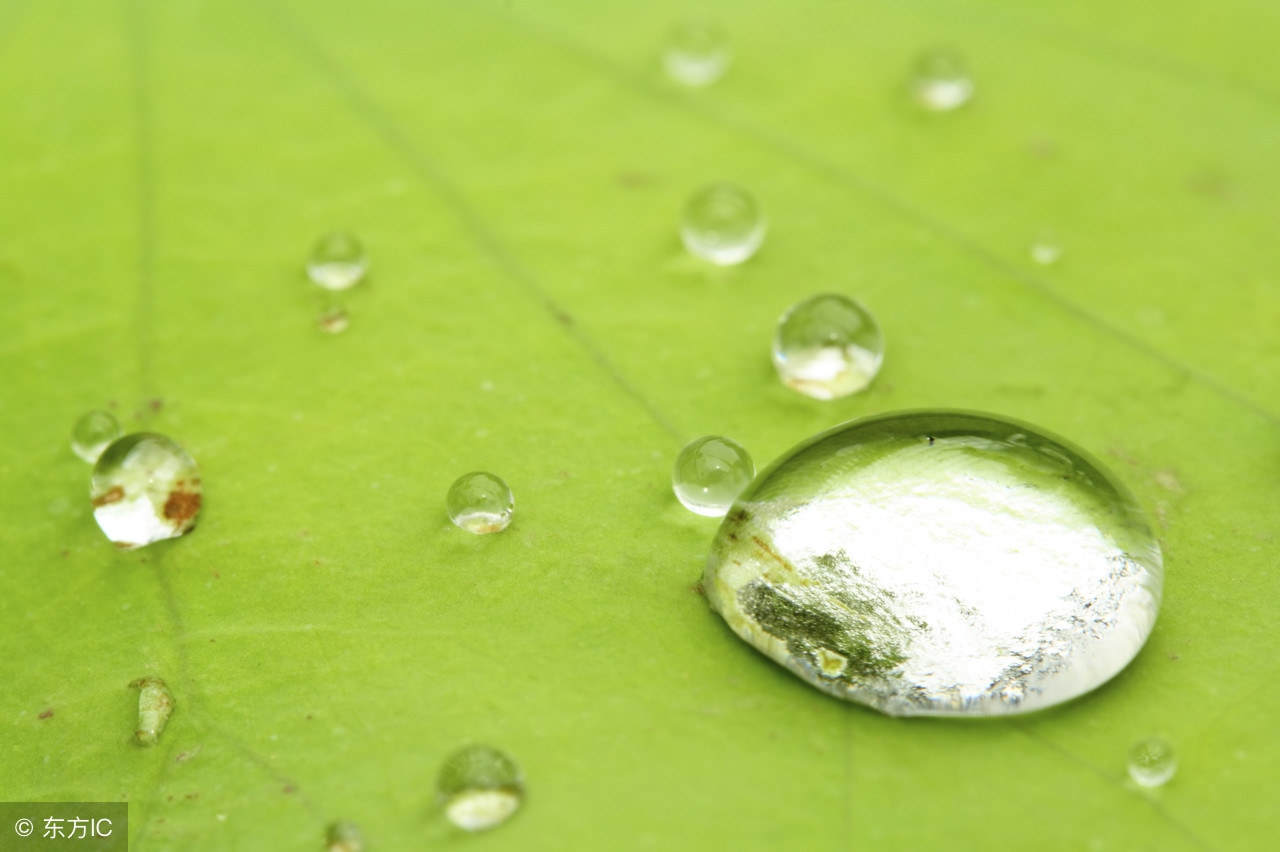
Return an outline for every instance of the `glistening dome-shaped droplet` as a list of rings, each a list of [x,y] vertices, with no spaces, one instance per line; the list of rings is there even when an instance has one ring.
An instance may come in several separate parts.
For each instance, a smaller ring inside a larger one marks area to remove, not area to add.
[[[913,97],[925,109],[937,112],[951,111],[967,103],[973,95],[974,87],[962,60],[954,53],[942,49],[922,54],[917,60],[911,76],[910,87]]]
[[[1081,450],[1031,427],[990,415],[939,411],[895,413],[844,424],[793,449],[753,482],[730,510],[714,541],[702,583],[710,602],[740,637],[824,692],[896,715],[998,716],[1048,707],[1094,689],[1120,671],[1138,652],[1151,632],[1159,607],[1163,574],[1158,543],[1132,495]]]
[[[677,24],[672,28],[667,45],[663,53],[663,66],[669,77],[680,83],[695,87],[709,85],[722,77],[729,66],[731,55],[728,41],[723,30],[712,21],[686,20]]]
[[[165,436],[151,433],[136,433],[121,438],[113,443],[102,453],[94,467],[91,483],[91,496],[95,519],[106,536],[120,549],[127,550],[183,535],[193,529],[201,506],[202,490],[197,464],[180,446]]]
[[[743,262],[756,253],[763,240],[766,228],[765,218],[754,198],[742,188],[731,184],[717,183],[706,187],[691,197],[684,210],[680,225],[680,236],[687,250],[695,256],[718,265],[731,265]]]
[[[1130,750],[1127,769],[1130,776],[1137,784],[1146,787],[1156,787],[1167,783],[1175,774],[1177,767],[1177,759],[1172,747],[1164,740],[1158,737],[1151,737],[1137,742]]]
[[[805,300],[791,307],[780,318],[775,333],[772,350],[773,362],[782,382],[797,392],[818,399],[828,400],[852,394],[866,388],[878,373],[883,359],[884,343],[878,324],[870,312],[858,302],[839,294],[823,294]]]
[[[450,821],[459,827],[469,831],[478,831],[492,828],[508,820],[520,807],[524,794],[524,785],[521,771],[513,758],[498,749],[477,745],[463,748],[448,758],[441,768],[437,785],[438,800]]]
[[[104,411],[91,411],[79,418],[73,428],[71,436],[71,447],[77,456],[89,463],[95,463],[109,444],[119,438],[122,432],[120,424],[112,414]]]
[[[750,455],[742,446],[727,438],[716,436],[705,436],[688,443],[679,454],[672,470],[673,491],[681,503],[692,512],[709,517],[722,517],[755,475],[755,467]]]
[[[308,277],[317,285],[325,289],[335,291],[348,289],[361,281],[368,269],[368,257],[360,241],[348,232],[333,232],[321,238],[314,247],[306,267]]]
[[[499,532],[507,528],[511,521],[514,509],[514,498],[511,490],[504,480],[493,474],[485,472],[472,472],[459,477],[451,487],[446,498],[446,507],[451,520],[462,529],[475,534],[485,534]]]

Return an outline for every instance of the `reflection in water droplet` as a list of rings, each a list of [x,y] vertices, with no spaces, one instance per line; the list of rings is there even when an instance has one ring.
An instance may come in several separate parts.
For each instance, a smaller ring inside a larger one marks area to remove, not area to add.
[[[716,436],[705,436],[688,443],[679,454],[672,470],[672,482],[674,493],[683,505],[696,514],[712,517],[722,517],[755,475],[754,461],[742,446],[727,438]]]
[[[368,267],[368,257],[360,241],[348,232],[333,232],[321,238],[314,247],[306,267],[309,278],[317,285],[328,290],[345,290],[357,284],[366,274]]]
[[[716,23],[708,21],[688,20],[676,24],[672,29],[663,57],[663,66],[669,77],[678,82],[693,87],[709,85],[722,77],[729,66],[731,55],[727,38],[724,32]]]
[[[174,708],[174,700],[165,682],[159,678],[143,677],[130,684],[130,687],[139,689],[139,712],[135,738],[138,743],[145,747],[154,746],[165,728]]]
[[[99,410],[89,412],[78,419],[73,428],[71,436],[71,446],[76,455],[90,463],[94,463],[110,443],[120,437],[122,430],[120,424],[112,414]]]
[[[326,846],[327,852],[364,852],[365,846],[363,835],[359,827],[354,823],[346,821],[338,821],[329,825],[326,831]]]
[[[912,73],[910,83],[911,92],[916,101],[927,110],[941,112],[954,110],[968,102],[972,96],[974,87],[962,60],[955,54],[948,51],[939,50],[925,53],[918,58]]]
[[[347,312],[339,307],[322,312],[317,319],[318,328],[322,331],[329,334],[338,334],[344,332],[349,327],[349,318]]]
[[[136,433],[121,438],[110,445],[102,454],[94,467],[91,483],[91,496],[95,519],[108,538],[120,549],[127,550],[183,535],[193,529],[201,506],[202,492],[197,464],[180,446],[165,436],[151,433]]]
[[[995,715],[1030,711],[1065,701],[1103,684],[1133,659],[1152,629],[1159,608],[1162,576],[1160,548],[1133,496],[1080,450],[1022,424],[987,415],[958,412],[904,412],[844,424],[795,448],[754,481],[730,510],[714,541],[702,584],[712,604],[739,636],[820,689],[893,715]]]
[[[476,534],[485,534],[499,532],[507,528],[511,521],[514,508],[514,498],[511,490],[504,480],[494,474],[483,472],[472,472],[462,476],[453,483],[446,498],[446,507],[451,520],[460,528]]]
[[[706,187],[691,197],[684,210],[680,225],[680,236],[687,250],[695,256],[719,265],[731,265],[743,262],[756,253],[764,237],[766,226],[765,218],[754,198],[742,188],[731,184],[717,183]]]
[[[1046,231],[1041,233],[1031,245],[1029,251],[1032,260],[1039,265],[1047,266],[1056,263],[1060,258],[1062,251],[1062,247],[1052,232]]]
[[[524,785],[521,771],[513,758],[500,750],[478,745],[463,748],[448,758],[442,766],[437,783],[438,800],[450,821],[459,827],[469,831],[479,831],[495,827],[510,818],[521,805],[524,794]]]
[[[1163,785],[1171,779],[1177,770],[1177,758],[1171,746],[1164,739],[1152,737],[1136,742],[1129,752],[1128,773],[1135,782],[1144,787],[1155,787]]]
[[[823,294],[799,302],[784,313],[778,322],[773,343],[773,362],[783,383],[801,393],[814,398],[828,400],[855,393],[867,387],[879,371],[883,359],[884,343],[878,324],[870,312],[858,302],[839,294]]]

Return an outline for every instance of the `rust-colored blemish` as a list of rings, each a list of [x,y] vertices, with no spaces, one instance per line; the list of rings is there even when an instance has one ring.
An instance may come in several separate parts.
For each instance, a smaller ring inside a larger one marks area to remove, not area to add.
[[[296,788],[291,784],[287,784],[282,787],[282,792],[286,794],[291,794],[295,792]]]
[[[94,509],[121,501],[124,497],[124,489],[120,486],[114,486],[106,492],[98,497],[94,498],[90,503]]]
[[[133,549],[138,546],[131,542],[118,541],[113,543],[115,547],[120,550],[128,550]]]
[[[42,720],[51,718],[54,714],[54,710],[51,708],[47,708],[39,714],[38,718]]]
[[[181,525],[194,518],[201,508],[201,495],[176,489],[170,493],[163,509],[163,514],[165,518],[177,524]]]
[[[762,539],[758,536],[752,536],[752,540],[764,553],[777,562],[784,568],[789,570],[791,566],[782,556],[775,551]]]
[[[706,596],[705,589],[700,581],[693,584],[689,589],[694,593],[704,597]]]

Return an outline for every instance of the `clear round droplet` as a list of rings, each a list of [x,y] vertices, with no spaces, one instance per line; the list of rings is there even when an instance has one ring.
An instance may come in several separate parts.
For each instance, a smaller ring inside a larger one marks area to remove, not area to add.
[[[1060,259],[1062,252],[1061,245],[1052,232],[1044,231],[1030,244],[1029,253],[1032,260],[1036,263],[1043,266],[1053,265]]]
[[[179,445],[165,436],[152,433],[137,433],[122,437],[110,445],[96,461],[91,480],[91,496],[95,519],[106,536],[120,549],[129,550],[186,534],[194,528],[202,500],[202,490],[198,467],[190,455]]]
[[[464,747],[449,757],[442,766],[437,783],[438,800],[452,824],[468,831],[479,831],[493,828],[509,819],[520,808],[524,795],[524,784],[521,770],[513,758],[500,750],[480,745]]]
[[[330,334],[339,334],[347,330],[349,326],[349,317],[346,311],[340,308],[326,310],[317,317],[317,327],[323,332]]]
[[[971,99],[974,91],[973,83],[960,57],[950,51],[938,50],[925,53],[918,58],[912,72],[910,83],[911,93],[919,105],[928,110],[938,112],[950,111],[961,107]]]
[[[1158,737],[1150,737],[1135,743],[1130,750],[1127,769],[1132,780],[1143,787],[1156,787],[1167,783],[1177,771],[1177,760],[1175,752],[1168,742]]]
[[[677,82],[694,87],[706,86],[720,79],[728,69],[731,59],[731,53],[728,40],[722,28],[712,21],[687,20],[677,23],[672,29],[663,56],[663,66],[668,76]]]
[[[348,289],[361,281],[368,270],[368,257],[360,241],[350,233],[340,231],[328,234],[321,238],[314,247],[306,267],[308,277],[317,285],[325,289],[335,291]]]
[[[327,852],[365,852],[365,843],[362,831],[357,824],[347,821],[337,821],[329,825],[326,830],[326,846]]]
[[[514,509],[514,499],[512,491],[504,480],[493,474],[485,472],[472,472],[459,477],[450,488],[446,500],[446,507],[450,518],[457,526],[471,533],[480,534],[496,533],[506,529],[511,521]]]
[[[691,441],[679,453],[672,471],[672,484],[675,495],[686,508],[697,514],[710,517],[722,517],[755,475],[755,465],[748,452],[739,444],[727,438],[718,436],[706,436]]]
[[[1030,426],[990,415],[963,412],[921,411],[889,414],[844,424],[797,446],[752,482],[728,514],[713,543],[702,584],[712,605],[740,637],[818,689],[891,715],[984,716],[1028,712],[1060,703],[1100,686],[1133,660],[1152,630],[1159,608],[1163,575],[1159,545],[1132,494],[1080,449]]]
[[[96,462],[106,448],[122,434],[121,426],[113,415],[105,411],[96,410],[87,413],[77,420],[73,427],[70,441],[72,450],[83,460],[90,463]]]
[[[821,294],[802,301],[789,308],[779,319],[775,332],[772,351],[773,363],[783,384],[800,393],[818,399],[828,400],[849,395],[865,389],[878,373],[883,360],[884,344],[879,326],[872,314],[857,301],[838,294]]]
[[[687,250],[697,257],[718,265],[731,265],[743,262],[756,253],[763,240],[766,228],[766,220],[757,202],[747,191],[735,185],[724,183],[717,183],[705,187],[690,198],[685,207],[680,225],[680,236]]]

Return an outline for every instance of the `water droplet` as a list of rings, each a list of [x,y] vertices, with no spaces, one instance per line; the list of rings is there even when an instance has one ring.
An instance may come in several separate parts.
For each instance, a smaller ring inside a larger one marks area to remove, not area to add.
[[[174,709],[174,700],[165,682],[159,678],[145,677],[132,682],[129,687],[139,689],[139,711],[137,728],[135,732],[136,742],[145,747],[155,746]]]
[[[306,271],[313,283],[328,290],[345,290],[357,284],[366,274],[368,267],[368,257],[362,245],[356,237],[346,232],[333,232],[323,237],[317,242],[307,263]]]
[[[76,421],[71,436],[71,447],[77,456],[91,464],[96,462],[108,445],[122,435],[121,425],[113,415],[105,411],[89,411]]]
[[[867,387],[879,371],[883,359],[884,343],[878,324],[870,312],[855,300],[836,294],[822,294],[802,301],[788,309],[779,320],[775,333],[772,352],[773,362],[783,383],[802,394],[818,399],[829,400],[858,392]]]
[[[1035,263],[1044,266],[1052,265],[1058,261],[1062,252],[1062,247],[1052,232],[1044,231],[1032,243],[1029,250],[1030,256]]]
[[[1142,740],[1134,744],[1129,753],[1128,772],[1133,781],[1144,787],[1156,787],[1167,783],[1175,774],[1177,767],[1177,757],[1169,743],[1158,737],[1150,737]]]
[[[668,76],[674,80],[685,85],[696,87],[706,86],[720,79],[728,68],[731,58],[728,40],[723,30],[713,21],[687,20],[678,23],[672,28],[666,48],[663,54],[663,66]]]
[[[338,821],[329,825],[326,831],[326,846],[327,852],[363,852],[365,845],[363,835],[360,829],[356,824],[346,821]]]
[[[753,482],[730,510],[714,541],[702,583],[710,602],[739,636],[819,689],[892,715],[996,715],[1030,711],[1065,701],[1100,686],[1129,663],[1147,639],[1158,613],[1163,575],[1159,545],[1133,496],[1084,452],[1027,425],[984,414],[940,411],[888,414],[841,425],[793,449]]]
[[[94,467],[91,483],[91,496],[95,519],[108,538],[120,549],[127,550],[183,535],[193,529],[201,506],[201,483],[196,462],[180,446],[165,436],[151,433],[136,433],[121,438],[113,443],[102,453]]]
[[[680,225],[680,236],[687,250],[701,259],[725,266],[743,262],[755,254],[763,240],[766,228],[765,218],[754,198],[742,188],[728,183],[715,183],[704,188],[691,197],[684,210]]]
[[[496,533],[506,529],[512,518],[514,507],[514,498],[511,490],[505,481],[494,474],[483,472],[472,472],[459,477],[450,488],[446,500],[447,511],[452,521],[466,531],[478,534]]]
[[[910,84],[912,94],[918,103],[927,110],[941,112],[954,110],[968,102],[972,96],[974,87],[962,60],[954,53],[942,50],[926,52],[918,58],[912,73]]]
[[[492,828],[508,820],[521,805],[524,794],[524,786],[522,774],[514,759],[502,751],[489,747],[476,745],[463,748],[448,758],[442,766],[437,783],[438,799],[449,820],[459,827],[469,831],[478,831]]]
[[[690,442],[679,453],[672,471],[672,484],[675,495],[685,507],[696,514],[712,517],[722,517],[755,475],[754,461],[742,446],[727,438],[716,436],[705,436]]]
[[[320,330],[329,334],[338,334],[344,332],[349,327],[349,318],[347,312],[339,307],[322,312],[317,319],[317,325]]]

